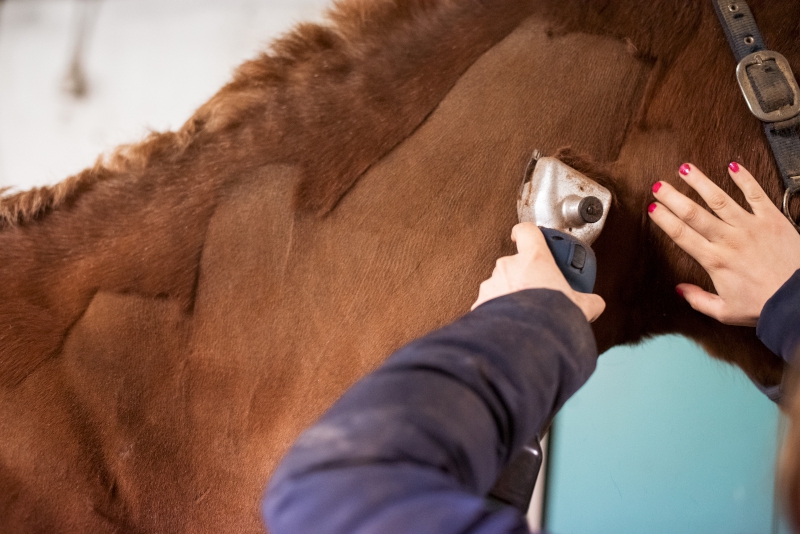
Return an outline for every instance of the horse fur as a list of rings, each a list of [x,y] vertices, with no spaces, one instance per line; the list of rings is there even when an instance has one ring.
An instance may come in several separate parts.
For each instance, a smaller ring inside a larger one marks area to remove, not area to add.
[[[671,289],[682,280],[712,288],[705,272],[650,224],[645,214],[651,183],[670,178],[685,160],[699,165],[740,203],[744,199],[721,171],[731,159],[746,164],[777,203],[781,183],[759,123],[749,114],[734,82],[734,62],[710,3],[609,1],[353,0],[336,4],[326,24],[303,24],[237,71],[233,79],[178,131],[152,135],[139,144],[120,148],[88,170],[58,185],[0,199],[0,483],[0,521],[12,531],[91,532],[259,532],[258,500],[271,471],[294,437],[350,385],[397,347],[465,312],[498,255],[510,253],[516,189],[534,147],[561,158],[613,190],[614,202],[605,230],[594,246],[598,259],[597,292],[607,300],[608,310],[594,326],[600,350],[664,333],[682,333],[699,342],[714,356],[738,365],[759,384],[779,383],[783,364],[759,344],[751,328],[724,327],[690,310]],[[750,2],[767,42],[800,69],[800,42],[795,25],[800,6],[762,0]],[[678,179],[675,186],[697,199]]]

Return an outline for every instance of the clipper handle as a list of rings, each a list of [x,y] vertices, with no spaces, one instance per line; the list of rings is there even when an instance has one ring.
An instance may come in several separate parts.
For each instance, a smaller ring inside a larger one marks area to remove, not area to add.
[[[525,446],[506,466],[500,474],[488,496],[495,501],[517,508],[523,515],[527,514],[543,459],[543,455],[540,442],[537,437],[530,444]]]
[[[576,238],[569,234],[548,228],[541,228],[549,248],[559,268],[572,288],[578,292],[587,293],[593,293],[596,276],[596,257],[591,248]]]

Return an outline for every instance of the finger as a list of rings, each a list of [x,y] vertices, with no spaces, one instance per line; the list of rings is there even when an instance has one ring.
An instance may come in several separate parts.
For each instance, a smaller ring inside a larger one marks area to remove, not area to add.
[[[512,240],[516,243],[519,254],[531,254],[540,249],[547,246],[544,236],[540,229],[534,223],[528,222],[516,224],[512,230]]]
[[[778,210],[757,181],[747,169],[735,162],[731,162],[728,169],[729,174],[734,182],[744,194],[745,198],[755,214],[759,215],[768,212]]]
[[[682,221],[707,239],[712,239],[724,233],[730,226],[684,195],[668,183],[658,181],[653,187],[654,197],[665,206]]]
[[[579,307],[583,312],[585,316],[590,323],[598,319],[605,309],[606,305],[605,301],[598,295],[594,294],[576,293],[575,299]]]
[[[497,294],[498,292],[496,288],[497,283],[496,279],[494,276],[484,281],[480,284],[478,297],[474,304],[471,306],[471,310],[473,310],[482,304],[492,299],[491,295]]]
[[[724,317],[724,310],[725,304],[722,298],[717,295],[707,292],[695,285],[691,284],[680,284],[675,288],[683,297],[687,301],[691,307],[697,311],[722,322]]]
[[[679,174],[684,181],[697,192],[709,207],[712,210],[724,221],[729,222],[735,221],[748,215],[747,211],[734,201],[718,186],[709,179],[701,172],[697,168],[690,164],[683,164],[680,169]]]
[[[484,302],[483,290],[482,289],[483,284],[481,284],[481,288],[479,289],[479,293],[477,298],[475,302],[472,305],[470,309],[472,311],[474,310]]]
[[[703,266],[702,258],[706,257],[710,244],[708,240],[681,220],[665,206],[659,203],[653,203],[648,209],[649,214],[654,223],[658,226],[682,249],[689,254]]]

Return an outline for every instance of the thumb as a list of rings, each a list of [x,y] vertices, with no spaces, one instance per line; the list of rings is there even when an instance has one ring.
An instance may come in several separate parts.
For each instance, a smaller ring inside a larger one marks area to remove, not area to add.
[[[586,318],[590,323],[595,321],[602,314],[605,309],[606,305],[605,301],[599,295],[574,292],[573,296],[573,300],[583,312]]]
[[[547,242],[541,230],[534,224],[530,222],[516,224],[512,230],[511,239],[516,243],[519,254],[533,254],[535,251],[544,249],[547,250]]]
[[[708,292],[693,284],[679,284],[675,289],[688,303],[691,307],[697,311],[715,319],[721,321],[723,312],[724,302],[722,298],[717,295]]]

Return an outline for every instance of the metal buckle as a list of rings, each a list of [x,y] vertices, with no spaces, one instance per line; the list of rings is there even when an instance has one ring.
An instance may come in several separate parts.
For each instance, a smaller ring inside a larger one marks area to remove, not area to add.
[[[789,204],[791,197],[798,191],[787,188],[784,194],[782,206],[782,210],[784,214],[789,220],[793,225],[798,232],[800,232],[800,226],[794,219],[791,214],[789,210]]]
[[[750,111],[763,122],[773,123],[788,120],[800,114],[800,89],[789,64],[785,57],[780,53],[768,50],[763,50],[751,54],[742,59],[738,65],[736,71],[737,79]],[[774,60],[787,81],[794,96],[794,104],[772,112],[765,112],[760,105],[751,81],[747,74],[747,68],[752,65],[760,64],[768,60]]]

